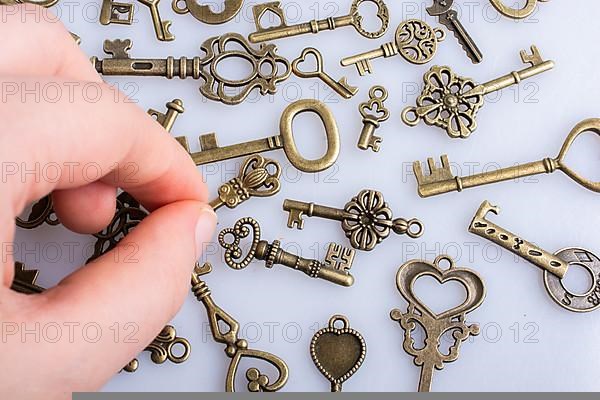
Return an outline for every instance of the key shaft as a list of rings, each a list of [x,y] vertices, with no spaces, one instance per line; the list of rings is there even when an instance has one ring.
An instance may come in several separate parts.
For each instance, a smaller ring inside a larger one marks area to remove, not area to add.
[[[191,58],[183,57],[179,58],[169,57],[165,59],[144,59],[122,58],[115,58],[99,59],[94,56],[91,60],[93,65],[98,73],[108,76],[147,76],[164,77],[171,79],[178,77],[182,79],[188,78],[199,79],[202,75],[201,57],[195,57]]]
[[[481,63],[483,59],[483,55],[475,43],[473,39],[462,24],[458,18],[458,15],[456,11],[451,9],[445,13],[438,16],[440,23],[448,28],[454,35],[471,61],[475,64]]]
[[[359,137],[357,147],[362,150],[368,150],[370,147],[374,152],[378,152],[380,149],[380,145],[382,141],[381,137],[375,135],[376,129],[381,125],[376,119],[372,118],[365,118],[363,121],[363,128]]]
[[[335,17],[319,20],[313,20],[309,22],[294,25],[269,28],[263,31],[254,32],[248,36],[250,42],[257,43],[292,37],[310,33],[315,34],[327,30],[334,30],[338,28],[352,25],[354,20],[353,16],[349,15],[345,15],[347,16]]]
[[[283,207],[284,211],[289,212],[288,227],[293,228],[303,229],[304,222],[302,219],[303,216],[309,217],[315,217],[338,221],[344,220],[349,215],[345,211],[340,209],[326,206],[318,205],[314,203],[303,202],[294,200],[284,200]]]

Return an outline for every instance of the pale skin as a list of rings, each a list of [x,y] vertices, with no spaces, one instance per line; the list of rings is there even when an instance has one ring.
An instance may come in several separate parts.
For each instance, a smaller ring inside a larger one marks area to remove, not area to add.
[[[14,272],[14,256],[3,250],[0,277],[0,322],[4,327],[0,341],[0,398],[22,399],[67,399],[75,391],[91,391],[99,389],[145,348],[178,311],[190,289],[190,278],[195,262],[201,255],[203,243],[211,241],[217,217],[207,204],[207,189],[200,174],[188,154],[165,130],[141,109],[105,85],[63,25],[19,13],[4,16],[0,29],[0,84],[12,88],[58,85],[64,89],[64,95],[49,101],[34,96],[6,95],[0,104],[0,163],[15,163],[21,168],[33,169],[35,165],[61,165],[59,179],[37,179],[17,173],[4,175],[1,180],[0,213],[2,244],[13,243],[16,219],[29,204],[51,192],[59,220],[69,229],[79,233],[91,234],[104,228],[114,215],[117,187],[126,190],[152,212],[118,245],[136,249],[134,261],[118,255],[119,247],[80,269],[41,295],[26,296],[10,290]],[[40,327],[61,325],[61,338],[54,343],[32,334],[22,336],[22,328],[35,331],[37,322]],[[133,322],[139,329],[133,341],[115,340],[113,333],[115,324],[122,325]],[[81,169],[90,162],[99,165],[103,175],[93,182]],[[81,89],[91,82],[100,89],[99,101],[90,102]],[[89,322],[101,328],[101,337],[97,339],[93,328],[85,336],[81,328]],[[134,176],[131,165],[138,166]],[[70,97],[68,87],[75,87]],[[71,336],[68,326],[74,326]]]

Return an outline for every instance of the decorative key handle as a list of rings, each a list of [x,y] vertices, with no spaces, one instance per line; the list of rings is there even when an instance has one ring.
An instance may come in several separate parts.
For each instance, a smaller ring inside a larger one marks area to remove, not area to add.
[[[434,56],[437,50],[438,43],[444,40],[446,35],[444,31],[438,28],[431,28],[426,22],[416,19],[413,19],[402,22],[398,27],[395,34],[395,42],[390,42],[383,45],[378,49],[357,55],[345,58],[341,62],[341,66],[348,66],[355,65],[360,75],[363,76],[372,72],[371,60],[382,57],[388,58],[399,54],[407,61],[413,64],[424,64],[430,61]]]
[[[423,235],[424,229],[422,222],[417,219],[407,220],[403,218],[393,219],[392,211],[384,199],[382,193],[374,190],[363,190],[349,202],[345,206],[343,210],[330,207],[292,200],[284,200],[283,210],[289,213],[288,224],[289,228],[303,229],[304,225],[303,217],[317,217],[340,221],[343,229],[353,248],[365,251],[371,251],[392,233],[399,235],[405,234],[412,238],[417,238]]]
[[[33,205],[29,214],[25,220],[19,217],[16,218],[16,225],[21,228],[28,229],[34,229],[44,224],[45,223],[52,226],[55,226],[61,224],[57,217],[53,208],[52,196],[48,195],[37,202]]]
[[[236,392],[235,383],[240,363],[245,359],[253,359],[270,363],[278,372],[278,378],[273,382],[257,368],[251,368],[246,371],[246,377],[248,381],[248,391],[253,392],[274,392],[283,388],[287,382],[289,373],[288,367],[283,360],[276,356],[267,352],[249,349],[247,341],[238,337],[240,329],[239,323],[213,302],[209,287],[202,277],[212,271],[212,266],[208,263],[201,266],[197,264],[192,275],[192,291],[195,296],[206,308],[211,331],[215,341],[226,345],[225,353],[231,359],[226,378],[226,392]]]
[[[384,102],[388,97],[388,91],[382,86],[373,86],[369,93],[369,101],[359,104],[359,111],[363,119],[363,128],[358,141],[358,149],[365,150],[371,149],[375,152],[379,152],[382,138],[375,135],[375,131],[379,128],[381,123],[387,121],[390,116],[389,110],[384,106]]]
[[[595,182],[585,178],[566,165],[566,157],[575,140],[584,133],[592,132],[600,136],[600,119],[587,119],[575,126],[568,136],[557,158],[548,158],[538,161],[465,177],[453,176],[448,158],[445,154],[441,158],[441,167],[437,167],[433,159],[428,159],[429,175],[425,175],[420,162],[415,162],[413,168],[418,184],[418,192],[420,196],[425,198],[455,191],[461,192],[465,189],[489,184],[512,180],[519,178],[541,174],[549,174],[559,170],[582,186],[596,193],[600,193],[600,182]]]
[[[154,341],[145,348],[146,351],[151,353],[151,360],[156,364],[163,364],[168,360],[176,364],[180,364],[188,360],[191,352],[191,345],[187,339],[178,337],[175,327],[167,325],[154,340]],[[39,270],[27,269],[23,263],[15,262],[15,274],[11,289],[17,292],[29,295],[43,293],[46,289],[40,286],[36,282],[39,274]],[[137,358],[127,364],[123,369],[125,372],[136,372],[139,367],[139,362]],[[176,355],[174,349],[178,347],[184,350],[180,355]]]
[[[200,88],[200,92],[208,99],[221,102],[228,105],[235,105],[244,101],[254,89],[258,89],[263,96],[276,93],[277,85],[290,77],[291,73],[291,68],[288,60],[278,55],[276,46],[271,44],[263,44],[257,50],[249,44],[244,37],[236,33],[229,33],[211,38],[201,44],[201,50],[206,54],[202,57],[180,58],[168,57],[164,59],[131,59],[128,53],[132,46],[131,40],[104,41],[104,51],[112,57],[102,60],[93,56],[91,60],[97,72],[106,76],[161,76],[170,79],[177,77],[184,79],[190,77],[194,79],[201,79],[205,82]],[[235,58],[250,64],[251,71],[247,76],[240,79],[233,79],[219,74],[219,63],[229,58]]]
[[[459,20],[457,11],[452,8],[453,6],[454,0],[433,0],[433,4],[426,9],[429,15],[433,17],[437,17],[440,24],[444,25],[448,30],[452,32],[469,58],[474,64],[478,64],[483,60],[483,56],[481,52],[470,35]]]
[[[483,84],[477,85],[469,78],[465,78],[457,75],[447,66],[433,66],[424,76],[424,88],[417,100],[417,105],[405,108],[402,114],[402,121],[409,126],[415,126],[422,120],[428,125],[444,129],[450,138],[468,138],[477,128],[476,116],[479,110],[483,105],[485,95],[498,91],[519,83],[524,80],[550,70],[554,68],[554,62],[543,60],[536,46],[531,46],[532,54],[527,54],[524,50],[520,53],[523,63],[532,65],[527,68],[519,71],[515,71],[496,79]]]
[[[349,321],[345,316],[339,315],[334,315],[329,321],[328,327],[320,330],[313,336],[310,346],[311,357],[318,370],[331,382],[331,392],[342,392],[342,384],[355,374],[361,366],[366,356],[366,344],[364,339],[359,332],[351,328]],[[340,323],[342,327],[338,327]]]
[[[346,77],[344,77],[337,81],[328,74],[323,71],[323,58],[320,52],[316,48],[308,47],[310,48],[305,48],[300,56],[292,62],[292,70],[295,75],[301,78],[317,78],[321,80],[337,93],[345,99],[349,99],[358,93],[359,89],[349,84]],[[305,60],[310,56],[314,57],[316,61],[316,69],[312,71],[305,71],[299,66],[307,61]]]
[[[270,243],[261,239],[261,231],[258,222],[252,218],[247,217],[238,220],[234,227],[221,231],[218,238],[220,244],[225,250],[224,260],[230,268],[238,270],[244,269],[255,259],[265,261],[265,266],[270,269],[275,265],[282,265],[303,272],[310,277],[325,280],[335,284],[348,287],[353,285],[355,279],[349,272],[352,266],[355,255],[354,251],[333,243],[329,245],[324,262],[302,258],[281,249],[281,242],[276,240]],[[246,257],[242,259],[243,253],[240,241],[252,235],[251,246]]]
[[[210,5],[206,4],[199,4],[197,0],[172,0],[172,10],[178,14],[185,14],[190,13],[193,17],[202,22],[213,25],[216,24],[222,24],[231,20],[240,12],[243,4],[243,0],[224,0],[222,10],[218,13],[213,11]]]
[[[537,1],[546,2],[550,0],[527,0],[523,7],[519,9],[506,6],[502,0],[490,0],[490,2],[495,9],[501,14],[507,17],[514,19],[523,19],[528,17],[534,12],[537,5]]]
[[[552,254],[487,220],[486,217],[490,212],[497,215],[500,211],[499,207],[493,206],[486,200],[478,210],[469,227],[469,232],[491,241],[505,249],[525,259],[543,270],[545,286],[551,298],[559,305],[567,310],[581,313],[594,311],[600,307],[600,259],[587,250],[579,248],[568,248]],[[588,270],[592,278],[592,285],[586,293],[580,294],[572,293],[561,283],[571,265],[578,265]]]
[[[421,373],[419,385],[419,392],[430,392],[434,369],[440,370],[444,369],[444,363],[453,362],[458,359],[461,344],[469,339],[469,337],[478,335],[480,331],[477,324],[468,325],[466,321],[467,314],[473,311],[483,303],[486,295],[486,289],[482,278],[475,272],[469,269],[457,267],[452,259],[447,256],[438,256],[433,263],[419,260],[412,260],[401,266],[397,274],[396,282],[399,292],[408,303],[408,310],[404,313],[398,309],[392,310],[390,314],[392,320],[397,321],[405,332],[403,348],[408,354],[415,357],[414,361],[415,365],[421,367]],[[414,292],[414,285],[417,280],[425,275],[435,279],[441,284],[451,281],[455,281],[463,285],[467,293],[466,299],[461,305],[438,314],[434,313],[427,305],[422,303]],[[412,334],[419,324],[425,331],[425,344],[423,348],[416,348]],[[454,341],[447,354],[442,354],[440,348],[442,337],[450,332]],[[450,267],[444,270],[440,264],[444,260],[450,263]]]
[[[315,34],[325,30],[333,30],[341,27],[352,26],[363,36],[370,39],[378,38],[384,35],[388,28],[389,24],[389,11],[383,0],[354,0],[349,15],[338,17],[332,17],[321,20],[315,20],[305,23],[291,26],[287,25],[284,12],[279,1],[255,5],[253,11],[256,32],[249,35],[249,39],[252,43],[256,43],[291,37],[311,33]],[[359,14],[359,8],[361,4],[367,2],[371,2],[378,6],[377,17],[381,22],[381,26],[379,30],[375,31],[367,31],[363,25],[364,17]],[[280,25],[272,27],[265,28],[261,23],[262,18],[270,13],[274,14],[281,21]]]

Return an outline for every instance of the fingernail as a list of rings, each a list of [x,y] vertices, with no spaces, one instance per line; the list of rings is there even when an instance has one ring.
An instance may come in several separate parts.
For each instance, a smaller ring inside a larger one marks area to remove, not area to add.
[[[206,243],[210,242],[213,237],[216,228],[217,222],[217,217],[212,207],[206,205],[202,208],[196,227],[195,235],[196,247],[196,259],[200,258],[204,249]]]

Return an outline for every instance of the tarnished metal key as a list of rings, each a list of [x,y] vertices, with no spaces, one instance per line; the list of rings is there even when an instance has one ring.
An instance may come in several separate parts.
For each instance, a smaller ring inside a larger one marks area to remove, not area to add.
[[[321,54],[316,48],[305,48],[300,56],[292,62],[292,70],[295,75],[301,78],[318,78],[345,99],[349,99],[358,93],[359,89],[348,84],[346,76],[343,78],[337,81],[328,74],[323,71],[323,59]],[[299,66],[304,63],[309,56],[313,56],[316,61],[316,68],[312,71],[307,71],[300,68]]]
[[[291,26],[287,25],[284,12],[279,1],[255,5],[253,9],[254,20],[257,31],[249,35],[249,40],[254,43],[269,41],[311,33],[315,34],[325,30],[333,30],[340,27],[352,26],[363,36],[372,39],[379,38],[387,31],[389,24],[389,11],[383,0],[354,0],[349,15],[338,17],[333,17],[322,20],[315,20],[305,23]],[[379,30],[375,31],[367,31],[363,26],[364,17],[359,14],[360,5],[366,2],[370,2],[376,4],[378,8],[377,16],[381,22],[381,26]],[[272,27],[264,28],[260,20],[270,13],[274,14],[280,20],[280,25]]]
[[[160,16],[159,10],[158,6],[161,0],[137,0],[142,4],[148,7],[150,10],[154,28],[157,39],[161,41],[172,41],[176,38],[169,30],[172,22],[167,20],[163,21]]]
[[[362,150],[367,150],[370,148],[375,152],[379,151],[382,138],[375,135],[375,131],[379,127],[381,123],[388,120],[390,116],[389,110],[385,107],[383,103],[388,97],[388,91],[382,86],[375,86],[371,88],[368,101],[359,105],[359,110],[363,118],[363,128],[358,143],[358,148]]]
[[[481,52],[458,18],[458,13],[452,7],[455,0],[433,0],[432,6],[428,7],[427,10],[428,14],[433,17],[438,17],[439,22],[452,32],[453,32],[459,43],[463,48],[467,55],[475,65],[483,60],[483,56]]]
[[[288,228],[303,229],[304,225],[303,217],[318,217],[342,222],[342,227],[353,248],[365,251],[371,251],[393,232],[399,235],[406,234],[412,238],[418,238],[424,233],[424,225],[417,219],[407,220],[403,218],[393,219],[392,212],[381,193],[374,190],[363,190],[341,209],[292,200],[284,200],[283,209],[289,213]]]

